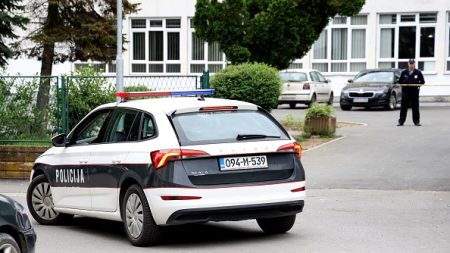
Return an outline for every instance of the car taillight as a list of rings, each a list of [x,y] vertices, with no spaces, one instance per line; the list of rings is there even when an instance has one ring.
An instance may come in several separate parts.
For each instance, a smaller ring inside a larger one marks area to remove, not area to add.
[[[178,149],[166,149],[164,150],[158,150],[151,153],[151,158],[153,165],[153,166],[156,170],[160,169],[168,164],[171,160],[178,159],[182,159],[194,157],[199,156],[208,156],[209,154],[203,151],[196,150]]]
[[[310,83],[304,83],[303,86],[303,90],[309,90],[310,88]]]
[[[295,152],[295,154],[297,158],[301,158],[302,152],[302,148],[300,144],[296,143],[292,143],[284,145],[280,147],[279,147],[277,151],[291,151]]]

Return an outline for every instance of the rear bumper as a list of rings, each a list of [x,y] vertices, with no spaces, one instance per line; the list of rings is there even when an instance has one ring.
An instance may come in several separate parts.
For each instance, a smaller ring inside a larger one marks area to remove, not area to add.
[[[309,103],[311,100],[311,94],[309,93],[306,93],[302,94],[284,94],[280,95],[278,100],[278,104],[299,103]]]
[[[252,219],[263,218],[269,218],[293,215],[303,211],[304,203],[303,199],[298,201],[278,203],[274,203],[254,205],[213,208],[193,209],[181,210],[177,211],[170,216],[167,222],[168,225],[176,225],[190,223],[195,223],[213,221],[232,221]]]
[[[293,192],[291,190],[305,187],[305,181],[297,181],[286,183],[233,187],[219,188],[149,188],[144,190],[150,206],[151,211],[155,220],[158,225],[167,225],[209,221],[238,220],[284,216],[294,214],[302,211],[305,195],[304,190]],[[161,196],[197,196],[201,199],[181,200],[162,200]]]

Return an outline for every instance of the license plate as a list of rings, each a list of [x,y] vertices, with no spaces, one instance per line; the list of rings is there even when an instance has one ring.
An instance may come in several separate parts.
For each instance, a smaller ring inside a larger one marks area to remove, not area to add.
[[[231,157],[219,158],[220,170],[224,171],[235,170],[251,169],[262,168],[268,168],[267,157],[264,155],[260,156],[256,156],[236,157]]]
[[[283,95],[280,97],[284,100],[290,100],[295,99],[295,95]]]
[[[368,98],[355,98],[354,97],[353,102],[358,103],[367,103],[368,102]]]

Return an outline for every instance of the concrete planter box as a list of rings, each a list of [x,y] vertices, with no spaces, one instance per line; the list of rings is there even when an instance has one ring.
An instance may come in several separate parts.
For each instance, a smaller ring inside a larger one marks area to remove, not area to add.
[[[326,134],[330,134],[335,133],[336,129],[336,118],[334,117],[312,117],[308,119],[307,119],[304,127],[305,131],[314,135]]]
[[[38,156],[45,152],[49,148],[43,147],[39,147],[11,146],[5,145],[7,146],[0,146],[0,178],[24,179],[29,178],[32,167],[35,160]]]

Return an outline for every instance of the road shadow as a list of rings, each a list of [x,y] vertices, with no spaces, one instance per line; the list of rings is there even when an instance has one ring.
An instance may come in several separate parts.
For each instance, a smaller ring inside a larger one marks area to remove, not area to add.
[[[170,249],[189,247],[205,247],[213,245],[246,242],[246,243],[271,239],[275,240],[280,237],[289,237],[289,234],[277,235],[267,235],[255,225],[250,227],[248,222],[209,222],[207,223],[182,225],[163,227],[163,239],[160,244],[153,247],[160,247]],[[96,237],[108,240],[121,241],[125,244],[129,244],[122,223],[118,222],[92,218],[82,217],[75,217],[63,225],[58,227],[81,233],[90,237]]]

